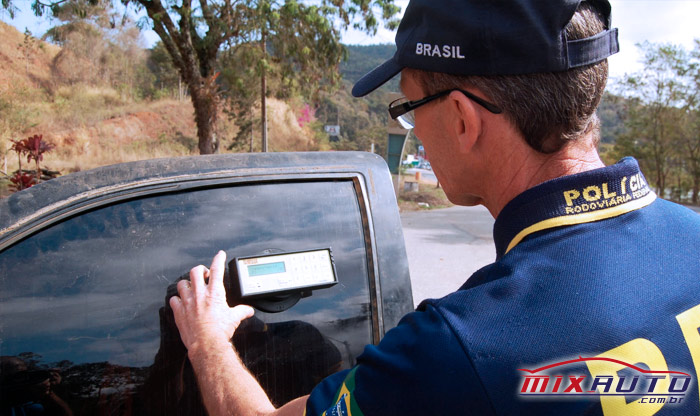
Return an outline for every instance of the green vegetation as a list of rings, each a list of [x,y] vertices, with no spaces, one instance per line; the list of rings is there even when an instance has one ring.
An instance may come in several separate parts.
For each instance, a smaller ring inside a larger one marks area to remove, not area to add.
[[[388,115],[386,111],[387,103],[391,101],[389,93],[382,90],[359,99],[351,96],[350,91],[352,84],[346,82],[341,90],[334,94],[323,96],[315,117],[325,125],[341,125],[339,137],[328,138],[330,147],[335,150],[353,150],[370,151],[372,143],[375,143],[375,152],[383,156],[386,152],[387,130]]]
[[[382,64],[388,59],[394,55],[396,48],[394,44],[381,44],[377,45],[369,45],[365,46],[355,45],[347,45],[348,56],[346,60],[341,63],[340,70],[344,80],[352,84],[356,82],[365,74],[374,68]],[[395,92],[399,91],[398,83],[400,79],[396,78],[381,86],[380,90]]]
[[[625,123],[621,109],[624,107],[625,98],[606,91],[598,108],[597,113],[601,121],[601,144],[614,144],[617,138],[626,131],[625,127]]]

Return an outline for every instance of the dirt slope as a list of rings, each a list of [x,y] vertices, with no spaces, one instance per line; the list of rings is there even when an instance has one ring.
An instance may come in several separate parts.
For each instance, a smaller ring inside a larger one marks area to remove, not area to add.
[[[37,46],[29,56],[28,63],[19,47],[24,42],[24,35],[12,26],[0,21],[0,67],[0,89],[5,88],[39,87],[46,86],[50,79],[50,66],[53,59],[61,49],[57,46],[37,40]]]
[[[120,99],[118,93],[108,87],[97,87],[81,85],[68,85],[52,77],[51,63],[60,50],[58,46],[39,41],[27,60],[19,46],[24,40],[25,35],[6,23],[0,23],[0,96],[23,102],[17,104],[32,111],[31,128],[21,131],[13,131],[0,138],[0,145],[9,148],[9,140],[40,134],[57,148],[45,156],[45,162],[48,167],[65,173],[110,164],[143,159],[197,154],[196,126],[194,122],[194,110],[189,99],[183,102],[168,99],[155,101],[125,102]],[[284,102],[268,98],[269,143],[271,151],[313,150],[319,148],[314,141],[314,132],[308,127],[300,128],[295,111]],[[221,142],[220,151],[224,152],[236,133],[234,124],[222,112],[217,130]],[[17,168],[16,156],[7,154],[9,173]],[[260,132],[254,131],[255,147],[260,148]]]

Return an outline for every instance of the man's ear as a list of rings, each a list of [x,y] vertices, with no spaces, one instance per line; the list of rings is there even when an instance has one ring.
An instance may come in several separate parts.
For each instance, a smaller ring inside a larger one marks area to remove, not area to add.
[[[473,149],[482,134],[483,123],[480,110],[474,102],[458,91],[452,91],[448,97],[450,109],[452,113],[449,119],[450,126],[447,126],[452,132],[458,141],[460,151],[466,153]]]

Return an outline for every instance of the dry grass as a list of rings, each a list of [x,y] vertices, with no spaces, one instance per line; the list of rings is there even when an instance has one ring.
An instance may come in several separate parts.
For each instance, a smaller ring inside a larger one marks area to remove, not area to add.
[[[136,103],[121,103],[110,90],[79,89],[75,90],[62,90],[61,94],[79,98],[64,101],[64,106],[53,106],[49,103],[40,103],[34,113],[41,113],[40,122],[23,133],[20,137],[43,133],[44,139],[57,146],[53,151],[45,155],[45,165],[64,174],[106,165],[131,161],[165,157],[173,157],[198,154],[196,130],[191,103],[172,100]],[[271,151],[294,151],[317,150],[313,132],[307,127],[302,128],[298,125],[294,111],[282,101],[268,99],[269,123],[269,142]],[[235,125],[224,117],[217,129],[222,152],[236,133]],[[8,155],[8,172],[14,171],[19,167],[15,156]],[[256,130],[256,147],[259,147],[259,134]]]
[[[299,125],[296,113],[285,102],[274,99],[267,99],[269,134],[269,149],[272,151],[288,151],[293,150],[298,151],[317,150],[316,144],[313,140],[313,133]]]
[[[46,157],[46,164],[65,173],[118,163],[154,158],[190,155],[196,153],[196,131],[191,103],[165,100],[151,103],[140,103],[134,106],[116,107],[108,105],[102,108],[103,119],[82,123],[66,129],[55,131],[44,136],[56,145],[56,149]]]
[[[26,66],[27,60],[17,48],[25,36],[12,27],[0,22],[0,91],[0,170],[8,173],[17,170],[19,165],[16,155],[9,152],[11,141],[39,134],[56,146],[54,150],[44,155],[43,166],[59,171],[63,174],[116,163],[155,158],[198,154],[196,126],[191,101],[181,102],[169,99],[137,102],[125,98],[114,89],[87,85],[59,85],[51,76],[51,62],[61,49],[56,46],[44,43],[30,58],[29,71]],[[291,151],[318,150],[320,146],[311,127],[298,125],[296,110],[280,100],[268,99],[269,147],[271,151]],[[220,141],[220,152],[229,147],[237,133],[235,125],[222,112],[215,130]],[[7,192],[7,179],[0,174],[0,195]],[[254,133],[255,148],[260,149],[260,134],[258,128]],[[250,145],[244,144],[242,149],[248,149]]]
[[[0,37],[2,41],[0,47],[0,90],[30,88],[46,88],[50,83],[50,66],[53,59],[61,49],[57,46],[44,42],[38,41],[38,47],[30,54],[28,62],[22,52],[18,49],[18,45],[23,44],[24,34],[4,22],[0,22]]]
[[[53,95],[53,101],[47,103],[52,114],[51,121],[64,128],[75,126],[91,125],[104,120],[121,116],[142,110],[146,105],[122,99],[117,91],[111,88],[87,86],[88,85],[58,86]]]

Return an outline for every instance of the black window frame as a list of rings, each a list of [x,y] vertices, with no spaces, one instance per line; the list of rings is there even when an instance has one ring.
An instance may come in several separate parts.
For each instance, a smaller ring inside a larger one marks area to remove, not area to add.
[[[131,200],[158,195],[230,186],[288,182],[352,181],[356,194],[363,223],[372,321],[372,343],[377,344],[387,330],[398,322],[398,317],[410,311],[405,307],[393,315],[389,322],[385,322],[385,311],[383,301],[378,245],[373,214],[382,210],[371,197],[382,196],[395,204],[393,189],[390,199],[386,194],[388,181],[379,179],[380,174],[389,173],[384,162],[380,162],[381,167],[377,166],[376,155],[370,156],[376,160],[363,160],[360,169],[352,164],[331,164],[327,166],[312,166],[321,156],[333,158],[360,155],[362,159],[370,158],[369,154],[357,152],[345,152],[261,155],[219,155],[222,160],[248,159],[252,156],[256,166],[207,171],[177,172],[154,177],[128,179],[122,183],[95,187],[52,203],[47,203],[39,209],[24,216],[20,216],[15,223],[0,229],[0,253],[11,246],[59,222],[86,212]],[[399,257],[404,262],[397,265],[398,278],[409,282],[407,304],[412,302],[405,251],[401,230],[397,236],[395,230],[383,230],[401,239],[399,253],[395,253],[396,249],[392,248],[390,255]],[[68,179],[64,177],[40,185],[23,192],[35,193],[46,187]],[[279,166],[269,163],[275,156],[291,159],[289,166]],[[153,161],[135,162],[98,169],[108,170],[121,166],[128,169],[129,165],[148,163]],[[190,165],[186,160],[195,158],[179,158],[180,162]],[[302,159],[306,164],[297,165],[298,159]],[[5,219],[0,214],[0,228]],[[11,197],[8,205],[12,208],[13,202]],[[400,221],[395,217],[395,221],[400,228]],[[78,174],[89,174],[89,170]],[[260,159],[268,163],[259,163]]]

